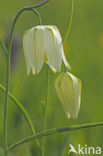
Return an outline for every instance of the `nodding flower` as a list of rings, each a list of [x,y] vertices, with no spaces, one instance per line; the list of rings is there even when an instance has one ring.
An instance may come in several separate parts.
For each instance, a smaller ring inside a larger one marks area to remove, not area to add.
[[[45,26],[38,26],[34,27],[31,29],[25,32],[23,38],[23,44],[24,52],[27,68],[27,73],[30,74],[31,70],[33,74],[38,74],[41,70],[44,62],[46,62],[50,67],[53,72],[56,72],[61,70],[61,66],[62,62],[63,61],[66,67],[70,70],[71,68],[66,59],[65,56],[63,48],[62,39],[59,31],[57,27],[55,26],[43,25]]]
[[[56,91],[59,99],[63,106],[65,111],[68,118],[71,118],[69,117],[76,119],[78,115],[80,109],[81,95],[81,83],[80,79],[76,78],[75,76],[68,72],[64,72],[66,73],[62,73],[56,78],[55,85]]]

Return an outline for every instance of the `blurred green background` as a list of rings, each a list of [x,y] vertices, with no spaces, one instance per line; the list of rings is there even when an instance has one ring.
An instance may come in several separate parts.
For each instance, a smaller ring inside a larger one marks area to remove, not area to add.
[[[55,91],[54,84],[55,79],[58,74],[53,74],[50,70],[49,81],[50,82],[49,89],[48,115],[47,124],[47,128],[51,128],[85,123],[90,122],[94,122],[103,121],[103,53],[103,0],[74,0],[74,12],[72,26],[70,35],[64,46],[66,56],[72,68],[71,72],[82,80],[82,99],[80,112],[77,120],[67,119],[64,111],[58,99]],[[34,26],[38,25],[38,21],[35,15],[31,12],[27,12],[22,14],[17,23],[15,30],[15,34],[13,47],[11,59],[11,69],[10,90],[22,103],[29,112],[36,130],[36,132],[40,132],[43,128],[43,123],[42,104],[45,99],[46,75],[46,64],[38,75],[34,76],[27,76],[25,62],[23,52],[22,44],[22,40],[23,32],[28,29]],[[99,127],[100,128],[94,128],[70,132],[69,138],[67,133],[49,136],[47,137],[46,150],[45,155],[48,156],[61,156],[59,155],[68,156],[69,144],[73,144],[76,149],[78,144],[91,146],[95,147],[98,146],[102,147],[103,143],[103,128]],[[51,0],[48,4],[38,9],[42,18],[43,24],[57,25],[61,32],[63,38],[67,30],[68,24],[70,19],[71,5],[71,0]],[[4,38],[6,45],[7,43],[9,34],[12,23],[15,16],[19,9],[25,6],[35,4],[41,1],[39,0],[5,0],[0,0],[0,35]],[[19,110],[12,101],[9,101],[8,116],[8,146],[15,142],[24,137],[31,135],[31,133],[25,120],[23,116]],[[38,149],[34,141],[32,142],[21,146],[11,151],[10,156],[39,156],[40,154]],[[4,98],[4,94],[0,89],[0,147],[4,146],[3,145],[3,112]],[[5,80],[6,74],[5,65],[6,59],[2,53],[0,48],[0,83],[5,86]],[[62,153],[61,151],[63,143],[65,138],[67,138],[67,142]],[[2,156],[2,148],[0,148],[0,156]],[[41,144],[43,139],[40,139]],[[75,155],[71,153],[71,156]]]

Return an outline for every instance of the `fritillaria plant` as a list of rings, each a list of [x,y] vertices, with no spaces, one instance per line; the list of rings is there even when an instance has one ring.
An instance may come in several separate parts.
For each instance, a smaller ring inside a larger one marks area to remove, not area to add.
[[[10,69],[10,57],[13,37],[15,26],[18,19],[21,14],[26,11],[33,11],[37,16],[39,20],[39,25],[28,30],[24,33],[23,40],[23,44],[24,54],[26,62],[27,67],[27,71],[28,75],[31,71],[34,75],[37,74],[41,71],[44,62],[48,65],[48,69],[51,68],[51,69],[54,73],[57,72],[61,72],[61,68],[62,60],[65,66],[66,72],[61,73],[57,78],[55,82],[55,86],[58,97],[60,100],[68,117],[77,118],[80,109],[81,93],[81,81],[69,72],[66,70],[70,70],[70,66],[66,59],[63,48],[63,44],[66,40],[68,38],[71,26],[73,10],[73,0],[72,1],[72,5],[70,23],[68,29],[68,30],[63,41],[62,40],[59,29],[55,26],[49,25],[41,25],[41,19],[39,14],[37,10],[34,10],[37,8],[42,6],[51,0],[46,0],[42,2],[33,6],[27,7],[22,8],[17,14],[14,19],[11,29],[10,37],[9,39],[8,50],[6,47],[2,39],[0,37],[0,45],[7,59],[6,60],[6,75],[7,73],[6,80],[6,88],[5,88],[1,85],[0,84],[0,89],[5,92],[4,116],[4,156],[7,156],[8,152],[9,151],[15,147],[19,146],[25,143],[29,142],[33,140],[36,140],[38,146],[41,152],[41,155],[44,156],[45,154],[45,144],[46,140],[45,136],[47,136],[53,134],[60,133],[72,130],[81,129],[89,127],[99,126],[103,125],[103,123],[95,123],[71,126],[59,128],[55,128],[47,130],[46,129],[47,111],[45,106],[44,123],[43,131],[39,133],[36,134],[35,130],[30,117],[27,111],[23,106],[9,91]],[[32,136],[23,139],[15,143],[8,147],[7,140],[7,122],[8,102],[8,98],[9,98],[19,107],[23,114],[26,120],[27,121],[32,133]],[[42,149],[41,147],[38,139],[41,137],[44,137],[43,142]],[[47,83],[47,97],[48,95],[48,90],[49,80]],[[48,103],[48,100],[46,100],[46,107]],[[49,72],[47,72],[47,77],[48,79]]]

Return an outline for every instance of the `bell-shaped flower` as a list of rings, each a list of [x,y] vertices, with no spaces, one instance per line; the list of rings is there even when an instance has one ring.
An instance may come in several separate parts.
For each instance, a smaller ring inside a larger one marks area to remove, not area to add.
[[[61,69],[62,60],[67,68],[70,69],[70,66],[67,61],[65,57],[63,49],[62,40],[60,33],[57,27],[55,26],[50,26],[46,25],[44,26],[39,26],[33,27],[33,28],[29,30],[24,33],[23,42],[24,53],[26,61],[27,66],[27,70],[28,74],[32,71],[33,74],[39,73],[41,70],[44,62],[46,61],[48,65],[49,65],[53,72],[60,71]]]
[[[61,74],[56,78],[55,85],[56,91],[59,99],[63,106],[67,116],[68,116],[69,119],[70,117],[76,119],[78,115],[80,109],[81,95],[81,81],[73,75],[71,73],[67,72]]]

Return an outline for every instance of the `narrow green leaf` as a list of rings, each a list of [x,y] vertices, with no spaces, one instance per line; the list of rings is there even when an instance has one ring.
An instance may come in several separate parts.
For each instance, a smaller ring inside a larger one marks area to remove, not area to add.
[[[18,106],[20,110],[23,114],[25,118],[26,119],[29,126],[31,130],[33,135],[37,134],[36,133],[33,125],[30,117],[27,111],[21,103],[9,92],[9,94],[8,94],[10,99]],[[4,87],[0,84],[0,88],[4,93],[6,91]],[[38,140],[36,140],[37,144],[39,147],[40,149],[40,144]]]

